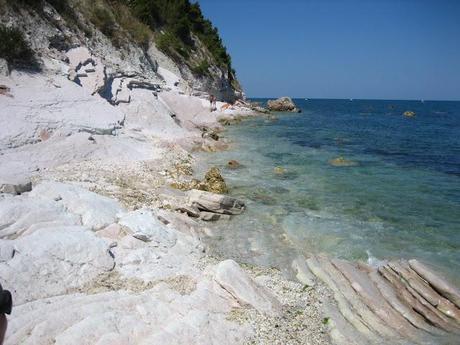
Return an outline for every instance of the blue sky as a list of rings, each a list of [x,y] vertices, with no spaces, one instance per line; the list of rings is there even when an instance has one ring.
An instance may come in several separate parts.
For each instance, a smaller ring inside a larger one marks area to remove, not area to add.
[[[249,97],[276,97],[286,95],[293,97],[327,98],[414,99],[460,100],[460,1],[386,0],[313,1],[303,0],[198,0],[205,16],[211,20],[218,29],[231,56],[239,79]]]

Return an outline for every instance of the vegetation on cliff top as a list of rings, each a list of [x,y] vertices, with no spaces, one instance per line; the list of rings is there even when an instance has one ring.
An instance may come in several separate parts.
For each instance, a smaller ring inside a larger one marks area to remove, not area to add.
[[[68,21],[72,22],[82,30],[88,37],[92,35],[90,28],[84,23],[80,23],[75,12],[80,12],[118,47],[123,46],[130,39],[146,50],[150,39],[154,38],[158,48],[177,62],[186,64],[194,74],[201,76],[209,75],[209,68],[214,65],[228,72],[229,79],[233,80],[235,72],[232,68],[231,59],[219,35],[218,31],[209,20],[204,18],[200,6],[197,2],[193,3],[188,0],[82,0],[78,1],[66,0],[46,0],[51,5]],[[28,6],[36,10],[42,10],[45,0],[5,0],[15,7]]]
[[[208,19],[204,19],[199,3],[192,3],[188,0],[128,0],[128,5],[132,10],[134,15],[154,30],[160,29],[163,32],[159,38],[159,48],[173,57],[178,53],[187,59],[189,54],[195,47],[195,43],[193,39],[192,34],[197,36],[211,54],[217,64],[221,67],[227,68],[231,72],[231,59],[225,48],[217,30]]]

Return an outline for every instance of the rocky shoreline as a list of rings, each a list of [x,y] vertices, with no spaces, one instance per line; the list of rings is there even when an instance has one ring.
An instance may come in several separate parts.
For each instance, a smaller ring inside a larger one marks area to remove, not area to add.
[[[210,256],[203,239],[213,234],[208,222],[228,221],[245,211],[245,202],[226,195],[227,187],[219,171],[212,167],[201,181],[193,176],[194,152],[225,150],[231,143],[221,136],[224,126],[239,122],[245,117],[259,116],[266,111],[245,101],[220,69],[209,67],[215,75],[194,77],[186,65],[181,65],[158,50],[153,43],[146,51],[128,41],[128,47],[115,47],[108,38],[96,29],[90,39],[69,24],[48,4],[41,15],[20,8],[30,45],[40,57],[41,71],[16,70],[1,59],[0,88],[0,283],[13,293],[14,311],[9,318],[5,344],[269,344],[370,344],[441,343],[458,335],[460,293],[417,261],[385,263],[378,268],[319,256],[299,257],[292,264],[292,280],[277,269],[240,264],[227,258]],[[236,102],[217,102],[215,111],[211,111],[209,92],[215,92]],[[5,24],[17,21],[16,10],[6,7],[0,18]],[[283,100],[281,106],[297,111],[291,100]],[[56,39],[70,44],[55,46]],[[238,168],[238,162],[231,162],[232,168]]]
[[[276,269],[237,265],[234,261],[209,256],[203,239],[212,234],[205,222],[230,218],[244,212],[244,202],[212,191],[224,192],[223,180],[214,168],[202,182],[193,178],[193,150],[224,150],[230,143],[209,133],[221,133],[223,124],[230,124],[245,116],[258,115],[242,105],[204,118],[208,121],[186,129],[189,136],[178,145],[173,141],[140,133],[129,111],[123,125],[117,124],[118,112],[111,112],[106,124],[96,123],[101,128],[120,127],[109,131],[98,128],[75,115],[74,122],[52,130],[48,127],[28,132],[19,126],[23,133],[43,137],[37,141],[26,139],[22,143],[11,145],[19,136],[10,131],[3,132],[2,167],[0,274],[4,287],[13,291],[15,304],[6,339],[7,344],[28,343],[82,343],[78,334],[84,332],[100,340],[95,343],[148,343],[161,341],[166,343],[291,344],[343,344],[392,343],[449,344],[458,335],[458,291],[417,262],[389,262],[377,268],[361,263],[354,263],[322,257],[300,257],[292,263],[295,282]],[[13,96],[0,98],[1,106],[18,119],[23,113],[17,108],[28,98],[38,110],[41,126],[48,115],[64,109],[65,102],[53,102],[53,92],[40,93],[33,83],[59,83],[59,94],[68,87],[75,93],[85,90],[73,88],[72,82],[57,75],[32,76],[21,72],[15,72],[2,80]],[[168,108],[175,108],[176,119],[182,123],[187,122],[189,103],[200,103],[202,115],[210,112],[199,98],[168,93]],[[107,107],[107,115],[114,105],[100,103],[101,110]],[[18,175],[11,179],[12,170]]]

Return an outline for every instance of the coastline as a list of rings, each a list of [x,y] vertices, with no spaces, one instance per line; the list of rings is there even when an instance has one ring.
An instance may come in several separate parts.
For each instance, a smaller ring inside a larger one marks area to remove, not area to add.
[[[448,331],[439,333],[433,329],[429,330],[411,318],[408,314],[412,313],[417,319],[420,314],[426,317],[425,311],[419,309],[415,313],[399,304],[401,300],[413,308],[415,302],[398,296],[402,290],[407,290],[422,303],[423,299],[419,293],[427,287],[426,293],[440,293],[434,281],[428,281],[423,271],[424,269],[439,274],[435,279],[443,284],[450,285],[445,273],[434,271],[437,266],[425,266],[412,258],[406,259],[358,260],[360,259],[349,260],[335,259],[334,255],[299,251],[298,248],[292,247],[291,261],[275,260],[274,266],[282,266],[283,276],[290,280],[300,281],[312,287],[326,290],[325,296],[333,297],[322,308],[324,318],[327,322],[332,343],[359,344],[368,342],[375,343],[386,343],[383,339],[364,340],[362,336],[358,319],[354,319],[353,314],[365,316],[365,326],[378,332],[388,332],[384,337],[392,337],[391,342],[405,344],[420,343],[427,344],[450,344],[455,342],[457,325],[450,322],[459,317],[452,315],[458,313],[458,308],[449,302],[453,314],[446,319],[440,313],[438,316],[451,324],[452,328],[446,324],[443,326],[433,319],[435,326]],[[265,255],[260,251],[267,250],[269,256],[280,254],[272,247],[259,247],[248,242],[246,249],[234,251],[242,239],[235,239],[235,246],[230,246],[232,224],[227,222],[222,230],[217,231],[216,240],[211,239],[211,246],[218,248],[223,236],[226,240],[225,245],[227,249],[220,247],[217,252],[224,253],[237,261],[244,262],[258,261],[263,266],[270,266],[270,260],[260,260],[256,257]],[[242,161],[237,161],[244,168],[225,167],[224,163],[230,159],[240,159],[241,152],[237,150],[214,163],[226,173],[247,175],[245,164],[257,164],[241,157]],[[219,153],[202,153],[200,157],[199,171],[204,172],[203,166],[209,165]],[[249,230],[258,217],[245,224],[238,222],[235,226]],[[281,242],[295,240],[282,231],[277,236]],[[274,121],[285,114],[270,115],[264,122]],[[273,229],[266,228],[265,236],[270,237],[274,236]],[[240,198],[243,194],[239,189],[230,195]],[[266,198],[256,198],[255,203],[267,203]],[[234,143],[238,145],[237,137],[230,139],[230,149]],[[398,329],[398,334],[391,333],[387,326]],[[276,211],[276,206],[265,211],[269,213]],[[403,314],[406,320],[401,319],[395,310]],[[246,142],[244,150],[252,151]],[[284,245],[284,251],[289,251],[289,245]],[[221,225],[217,224],[211,229],[219,229]],[[420,290],[421,286],[415,287],[418,283],[426,286]],[[270,223],[267,218],[265,226],[269,227]],[[247,236],[251,237],[255,235],[251,231]],[[320,282],[326,286],[314,285]],[[457,292],[455,285],[450,287]],[[235,180],[241,183],[241,177]],[[385,309],[386,317],[381,313]],[[399,326],[394,322],[399,319]],[[265,167],[261,173],[268,171]],[[353,327],[359,333],[352,331]],[[388,274],[394,275],[392,279]],[[387,316],[392,315],[393,320]],[[402,281],[393,280],[398,278]],[[419,265],[423,270],[419,270]]]
[[[146,47],[134,41],[120,24],[118,35],[127,41],[120,45],[84,18],[92,13],[82,12],[70,20],[43,1],[43,13],[27,7],[4,5],[6,10],[0,16],[2,23],[13,23],[27,34],[26,44],[40,60],[40,70],[30,71],[13,68],[0,58],[0,283],[13,294],[13,313],[9,317],[5,343],[9,345],[33,343],[38,344],[277,344],[447,344],[460,333],[460,292],[417,261],[392,260],[377,266],[354,260],[338,260],[331,256],[295,252],[285,258],[285,266],[250,264],[231,259],[238,243],[231,236],[249,224],[236,223],[256,204],[246,198],[224,193],[229,189],[219,171],[210,164],[196,175],[197,152],[221,152],[233,144],[225,135],[225,126],[242,121],[245,117],[266,116],[268,121],[275,121],[278,115],[261,115],[262,110],[244,101],[244,94],[229,65],[222,66],[196,36],[197,60],[168,56],[157,48],[150,35]],[[226,226],[231,241],[225,243],[229,255],[216,255],[207,240],[220,241],[209,222]],[[286,171],[277,165],[269,172],[282,176]],[[91,35],[74,23],[74,19],[91,28]],[[220,100],[212,112],[210,101],[217,95]],[[281,228],[274,241],[285,241]],[[257,195],[255,199],[270,203],[265,195]],[[280,253],[264,252],[266,257]],[[24,23],[17,23],[20,14]],[[291,104],[291,111],[300,110]]]

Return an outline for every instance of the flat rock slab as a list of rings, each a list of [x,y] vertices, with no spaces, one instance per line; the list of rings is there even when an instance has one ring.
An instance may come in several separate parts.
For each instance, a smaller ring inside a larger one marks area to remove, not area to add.
[[[217,265],[214,277],[214,279],[218,284],[235,298],[242,305],[249,305],[261,312],[267,314],[276,315],[281,312],[281,304],[274,295],[264,288],[260,286],[248,276],[236,262],[232,260],[225,260]]]
[[[106,241],[96,237],[94,233],[86,228],[77,226],[68,226],[42,229],[38,230],[32,234],[10,242],[14,245],[15,254],[11,258],[0,263],[0,275],[5,288],[12,292],[14,301],[18,304],[39,299],[62,294],[79,287],[104,272],[110,271],[114,266],[114,261],[109,252],[109,248]]]
[[[203,211],[222,214],[235,215],[241,214],[244,210],[245,206],[244,202],[234,198],[227,196],[203,191],[197,190],[192,190],[188,192],[189,199],[189,203],[194,206]]]

